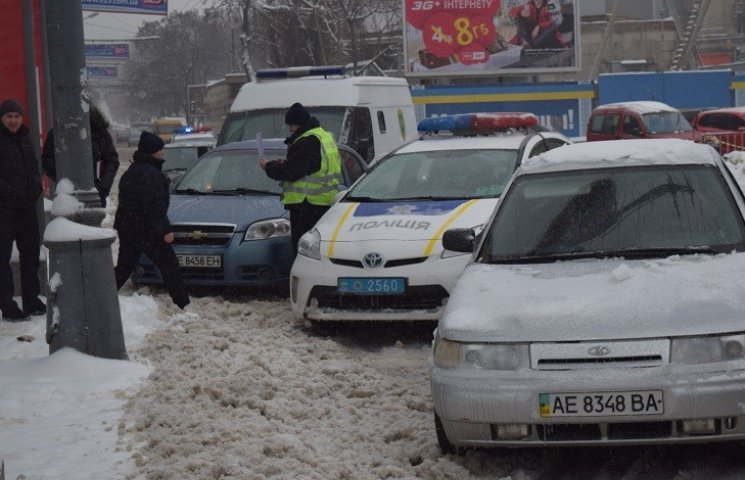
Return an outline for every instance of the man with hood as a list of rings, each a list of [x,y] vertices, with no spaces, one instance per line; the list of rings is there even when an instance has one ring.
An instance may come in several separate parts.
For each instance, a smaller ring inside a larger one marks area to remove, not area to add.
[[[92,165],[94,177],[94,184],[99,194],[102,206],[106,207],[106,200],[111,189],[120,164],[119,157],[108,129],[110,124],[101,111],[91,103],[89,112],[90,118],[92,157]],[[42,164],[45,172],[53,181],[57,182],[57,178],[53,130],[49,130],[42,150]]]
[[[28,128],[23,123],[23,111],[18,101],[10,99],[0,103],[0,203],[0,266],[0,308],[3,320],[16,321],[26,320],[31,315],[40,315],[46,313],[46,305],[39,299],[40,285],[38,277],[40,242],[39,222],[36,205],[42,191],[38,164]],[[10,264],[14,240],[19,252],[22,302],[22,311],[13,299],[14,293],[13,273]]]
[[[133,163],[122,176],[119,183],[118,207],[116,212],[114,225],[119,237],[119,249],[117,265],[115,269],[117,286],[119,290],[131,275],[141,254],[146,254],[159,270],[166,287],[175,304],[183,310],[190,301],[186,287],[180,274],[177,257],[171,245],[174,240],[174,233],[167,215],[170,199],[168,178],[161,170],[164,159],[164,141],[152,133],[143,130],[140,137],[138,148],[133,157]]]
[[[262,158],[259,163],[269,178],[281,181],[283,190],[282,201],[285,207],[290,213],[290,220],[293,250],[297,254],[299,240],[302,235],[312,229],[315,224],[334,202],[341,170],[340,156],[333,134],[321,128],[319,121],[314,117],[299,103],[294,103],[286,113],[285,120],[291,135],[284,141],[288,146],[286,160],[268,161]]]

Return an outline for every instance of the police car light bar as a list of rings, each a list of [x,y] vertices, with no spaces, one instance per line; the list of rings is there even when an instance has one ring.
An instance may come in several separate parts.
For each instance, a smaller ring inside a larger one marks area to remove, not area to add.
[[[336,66],[310,67],[300,67],[278,68],[257,70],[256,75],[257,79],[278,79],[297,78],[309,76],[341,76],[345,74],[346,70],[344,66]]]
[[[538,119],[534,114],[525,112],[497,112],[493,113],[478,113],[460,114],[426,118],[419,122],[417,131],[435,133],[441,131],[448,131],[460,135],[473,135],[482,134],[498,130],[505,130],[511,128],[532,128],[538,124]]]

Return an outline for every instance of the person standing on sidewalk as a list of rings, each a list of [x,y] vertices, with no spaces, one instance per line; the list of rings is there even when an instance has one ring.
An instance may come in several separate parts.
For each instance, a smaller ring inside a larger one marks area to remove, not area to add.
[[[89,114],[90,118],[92,157],[92,165],[95,187],[99,194],[102,206],[106,208],[106,201],[112,186],[120,164],[118,154],[109,130],[110,124],[103,114],[94,104],[90,104]],[[56,169],[56,162],[53,130],[49,130],[42,151],[42,164],[45,172],[54,182],[58,181]]]
[[[40,285],[38,275],[41,238],[36,204],[42,192],[41,180],[36,156],[28,128],[23,123],[23,111],[19,102],[11,98],[0,103],[0,201],[3,205],[0,209],[0,306],[3,320],[22,321],[33,315],[41,315],[46,313],[46,305],[39,299]],[[13,299],[15,293],[11,261],[13,242],[17,245],[20,261],[21,288],[23,311]]]
[[[118,260],[115,269],[117,288],[120,289],[131,275],[141,254],[146,254],[159,270],[166,287],[175,304],[183,310],[190,301],[186,287],[179,270],[177,257],[171,245],[174,240],[174,235],[167,214],[170,197],[168,178],[161,170],[164,159],[164,141],[151,132],[143,131],[139,139],[138,149],[134,154],[133,162],[120,179],[118,203],[114,225],[119,237],[119,247]]]
[[[290,214],[291,234],[294,253],[297,254],[299,240],[302,235],[311,230],[333,203],[338,192],[337,186],[341,170],[340,155],[333,135],[322,128],[316,117],[312,117],[302,104],[294,103],[286,113],[285,118],[290,134],[284,142],[288,145],[286,160],[268,161],[264,158],[260,159],[260,165],[269,178],[282,181],[282,202]]]

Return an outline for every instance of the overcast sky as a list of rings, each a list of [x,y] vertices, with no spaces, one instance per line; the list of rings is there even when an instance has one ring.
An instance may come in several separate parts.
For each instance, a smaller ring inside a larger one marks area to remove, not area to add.
[[[95,40],[126,40],[135,37],[139,27],[142,23],[160,20],[164,16],[158,15],[144,15],[125,13],[96,12],[83,10],[84,24],[84,36],[86,41]],[[199,9],[212,5],[213,0],[168,0],[168,13]]]

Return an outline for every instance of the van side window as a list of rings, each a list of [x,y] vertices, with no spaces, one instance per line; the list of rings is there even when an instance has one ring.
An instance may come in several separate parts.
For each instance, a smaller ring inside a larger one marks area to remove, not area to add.
[[[348,134],[346,143],[352,148],[369,164],[375,157],[375,152],[371,114],[369,109],[365,107],[354,107],[349,109],[348,116],[345,123],[349,126]]]
[[[623,128],[623,132],[625,135],[636,136],[636,137],[641,136],[642,131],[641,126],[636,118],[626,115],[624,117]]]
[[[590,126],[590,132],[599,134],[614,135],[618,124],[618,117],[614,114],[599,114],[592,117],[592,120]]]
[[[381,134],[386,132],[386,125],[385,121],[384,112],[382,111],[378,111],[377,113],[377,117],[379,130]]]

